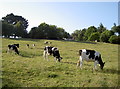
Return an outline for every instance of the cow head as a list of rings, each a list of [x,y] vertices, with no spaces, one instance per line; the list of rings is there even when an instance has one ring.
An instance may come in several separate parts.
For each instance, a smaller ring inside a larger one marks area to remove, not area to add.
[[[103,69],[105,62],[101,64],[100,63],[100,67],[103,71]]]
[[[59,62],[64,58],[60,57],[58,58],[58,62]]]

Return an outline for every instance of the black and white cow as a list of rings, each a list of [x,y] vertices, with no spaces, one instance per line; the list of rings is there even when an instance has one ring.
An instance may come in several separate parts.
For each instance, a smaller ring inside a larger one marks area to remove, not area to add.
[[[36,45],[35,44],[31,45],[33,46],[34,49]]]
[[[26,47],[29,48],[29,44],[26,44]]]
[[[56,62],[58,60],[59,63],[62,58],[61,56],[60,58],[60,54],[58,48],[49,46],[46,46],[44,49],[43,55],[45,59],[47,59],[49,62],[48,55],[53,55],[55,59]]]
[[[12,44],[14,45],[18,48],[19,48],[19,44]]]
[[[13,51],[19,55],[19,50],[18,52],[19,44],[14,44],[12,45],[8,45],[8,52],[9,52]]]
[[[83,50],[79,50],[79,53],[80,57],[78,61],[77,66],[81,66],[79,67],[82,68],[82,65],[84,60],[88,62],[94,62],[94,69],[97,69],[97,64],[100,64],[100,68],[103,69],[105,62],[102,61],[101,54],[98,52],[93,50],[81,49]]]

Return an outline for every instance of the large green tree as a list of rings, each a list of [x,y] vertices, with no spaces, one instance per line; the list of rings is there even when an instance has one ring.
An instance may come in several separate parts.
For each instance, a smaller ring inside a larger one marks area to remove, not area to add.
[[[88,40],[88,39],[92,33],[97,32],[97,28],[95,26],[91,26],[86,30],[85,35],[85,39]]]
[[[80,30],[76,30],[71,34],[74,40],[79,41],[78,35],[80,34]]]
[[[13,25],[6,23],[8,22],[2,21],[2,36],[7,37],[9,38],[13,33],[14,29]]]
[[[4,17],[2,17],[2,21],[7,23],[8,24],[13,26],[14,28],[14,30],[12,31],[8,31],[11,32],[11,35],[22,37],[26,37],[27,33],[26,27],[27,29],[28,25],[28,20],[27,20],[21,16],[15,15],[12,13],[10,14],[9,14]],[[2,28],[3,32],[5,29],[4,28],[5,28],[3,24],[3,29]],[[9,28],[9,30],[10,30],[10,29]]]
[[[88,39],[90,41],[95,41],[95,40],[99,41],[100,37],[100,32],[95,32],[93,33],[92,33]]]
[[[98,28],[98,32],[102,33],[103,32],[106,30],[107,30],[103,25],[101,22]]]
[[[116,33],[120,36],[120,25],[116,26],[115,22],[114,25],[111,29],[112,29],[112,31]]]
[[[100,41],[103,42],[109,42],[109,38],[113,35],[115,34],[113,32],[109,30],[105,30],[100,36]]]
[[[70,36],[69,33],[68,33],[62,28],[58,27],[54,25],[50,25],[45,23],[41,23],[38,27],[34,27],[30,30],[29,35],[30,38],[38,38],[36,39],[40,38],[44,39],[42,38],[47,39],[61,39],[66,37],[66,38]],[[35,35],[37,36],[34,36]]]

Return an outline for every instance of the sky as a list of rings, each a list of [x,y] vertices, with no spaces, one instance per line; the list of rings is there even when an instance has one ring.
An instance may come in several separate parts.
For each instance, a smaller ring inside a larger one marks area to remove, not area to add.
[[[71,34],[72,33],[76,30],[78,30],[92,26],[98,27],[100,24],[101,22],[107,29],[111,29],[111,28],[115,22],[118,26],[118,2],[116,1],[108,1],[104,2],[88,1],[83,2],[75,1],[57,2],[53,1],[49,2],[48,1],[44,2],[40,1],[24,1],[13,1],[9,0],[9,2],[5,0],[2,0],[0,4],[0,19],[8,14],[13,13],[14,15],[18,15],[23,17],[28,20],[29,24],[27,30],[30,31],[32,27],[36,27],[42,23],[44,22],[50,25],[56,25],[57,27],[61,27]]]

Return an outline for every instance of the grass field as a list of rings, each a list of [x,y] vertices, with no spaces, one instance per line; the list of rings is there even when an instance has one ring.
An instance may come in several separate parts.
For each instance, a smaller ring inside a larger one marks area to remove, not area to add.
[[[93,43],[73,42],[67,41],[49,40],[45,40],[25,39],[4,39],[6,38],[2,39],[2,86],[5,87],[116,87],[119,85],[118,82],[118,45],[114,44],[104,43]],[[79,58],[79,57],[78,53],[79,49],[85,49],[93,49],[100,52],[104,61],[106,62],[104,69],[102,70],[101,70],[98,65],[98,69],[97,71],[93,71],[93,67],[94,63],[92,62],[84,62],[82,71],[79,67],[76,67],[76,64]],[[44,46],[46,46],[43,41],[48,41],[52,42],[51,46],[59,47],[60,53],[63,58],[61,62],[55,62],[53,57],[49,57],[50,61],[44,60],[43,55],[43,50]],[[13,53],[6,53],[8,44],[13,44],[15,43],[19,43],[20,45],[19,52],[20,50],[20,55],[17,55]],[[36,48],[32,48],[32,44],[36,44]],[[26,45],[28,43],[30,44],[30,48],[27,48]]]

